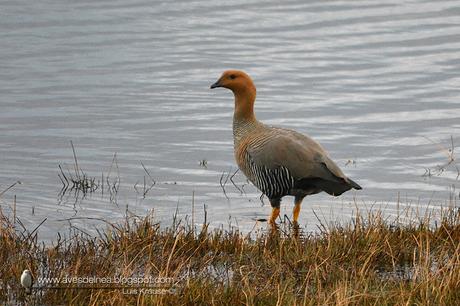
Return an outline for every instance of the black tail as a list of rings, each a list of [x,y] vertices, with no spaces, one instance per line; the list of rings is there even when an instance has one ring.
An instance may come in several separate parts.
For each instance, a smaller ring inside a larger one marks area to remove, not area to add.
[[[340,182],[327,180],[320,178],[304,178],[296,182],[295,188],[305,190],[318,189],[327,193],[334,196],[338,196],[347,191],[351,189],[352,187],[348,182],[342,179]]]
[[[348,181],[351,187],[355,189],[360,190],[363,188],[355,182],[349,178],[348,177]]]
[[[347,179],[341,178],[336,181],[327,180],[320,178],[304,178],[297,181],[294,188],[304,190],[319,189],[329,194],[334,196],[338,196],[347,191],[353,188],[359,190],[363,188],[352,180],[348,178]]]

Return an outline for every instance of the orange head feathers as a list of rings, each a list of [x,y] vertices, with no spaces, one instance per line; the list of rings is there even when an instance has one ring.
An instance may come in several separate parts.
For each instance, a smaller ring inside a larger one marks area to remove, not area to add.
[[[226,70],[222,75],[217,82],[211,85],[211,89],[221,87],[227,88],[233,91],[239,91],[244,90],[252,87],[255,91],[255,88],[252,79],[245,72],[237,70]]]
[[[252,80],[245,72],[237,70],[226,70],[222,75],[218,80],[218,81],[211,85],[211,89],[215,88],[222,87],[229,89],[234,93],[235,99],[235,119],[255,119],[253,109],[254,102],[256,97],[256,89]]]

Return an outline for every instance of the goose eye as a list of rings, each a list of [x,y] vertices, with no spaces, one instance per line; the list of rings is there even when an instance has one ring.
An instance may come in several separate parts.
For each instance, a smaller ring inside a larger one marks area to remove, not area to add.
[[[232,79],[232,80],[236,78],[236,75],[232,74],[231,76],[230,74],[230,79]]]

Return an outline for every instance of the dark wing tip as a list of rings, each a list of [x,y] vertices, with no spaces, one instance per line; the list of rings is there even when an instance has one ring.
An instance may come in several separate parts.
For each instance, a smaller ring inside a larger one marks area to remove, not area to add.
[[[357,190],[361,190],[362,188],[361,186],[352,180],[348,178],[348,181],[351,187]]]

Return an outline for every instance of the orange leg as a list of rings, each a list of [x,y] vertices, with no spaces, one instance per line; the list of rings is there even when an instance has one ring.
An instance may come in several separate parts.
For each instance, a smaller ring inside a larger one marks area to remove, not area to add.
[[[300,197],[296,196],[295,199],[295,205],[293,211],[293,219],[294,223],[298,223],[298,218],[300,213],[301,205],[302,201],[304,197]]]
[[[280,208],[278,207],[274,207],[273,206],[272,211],[269,221],[272,226],[275,226],[276,224],[276,220],[278,217],[280,213]]]
[[[272,212],[270,217],[269,222],[273,227],[276,227],[276,220],[278,217],[280,213],[280,199],[270,199],[270,203],[272,207]]]

